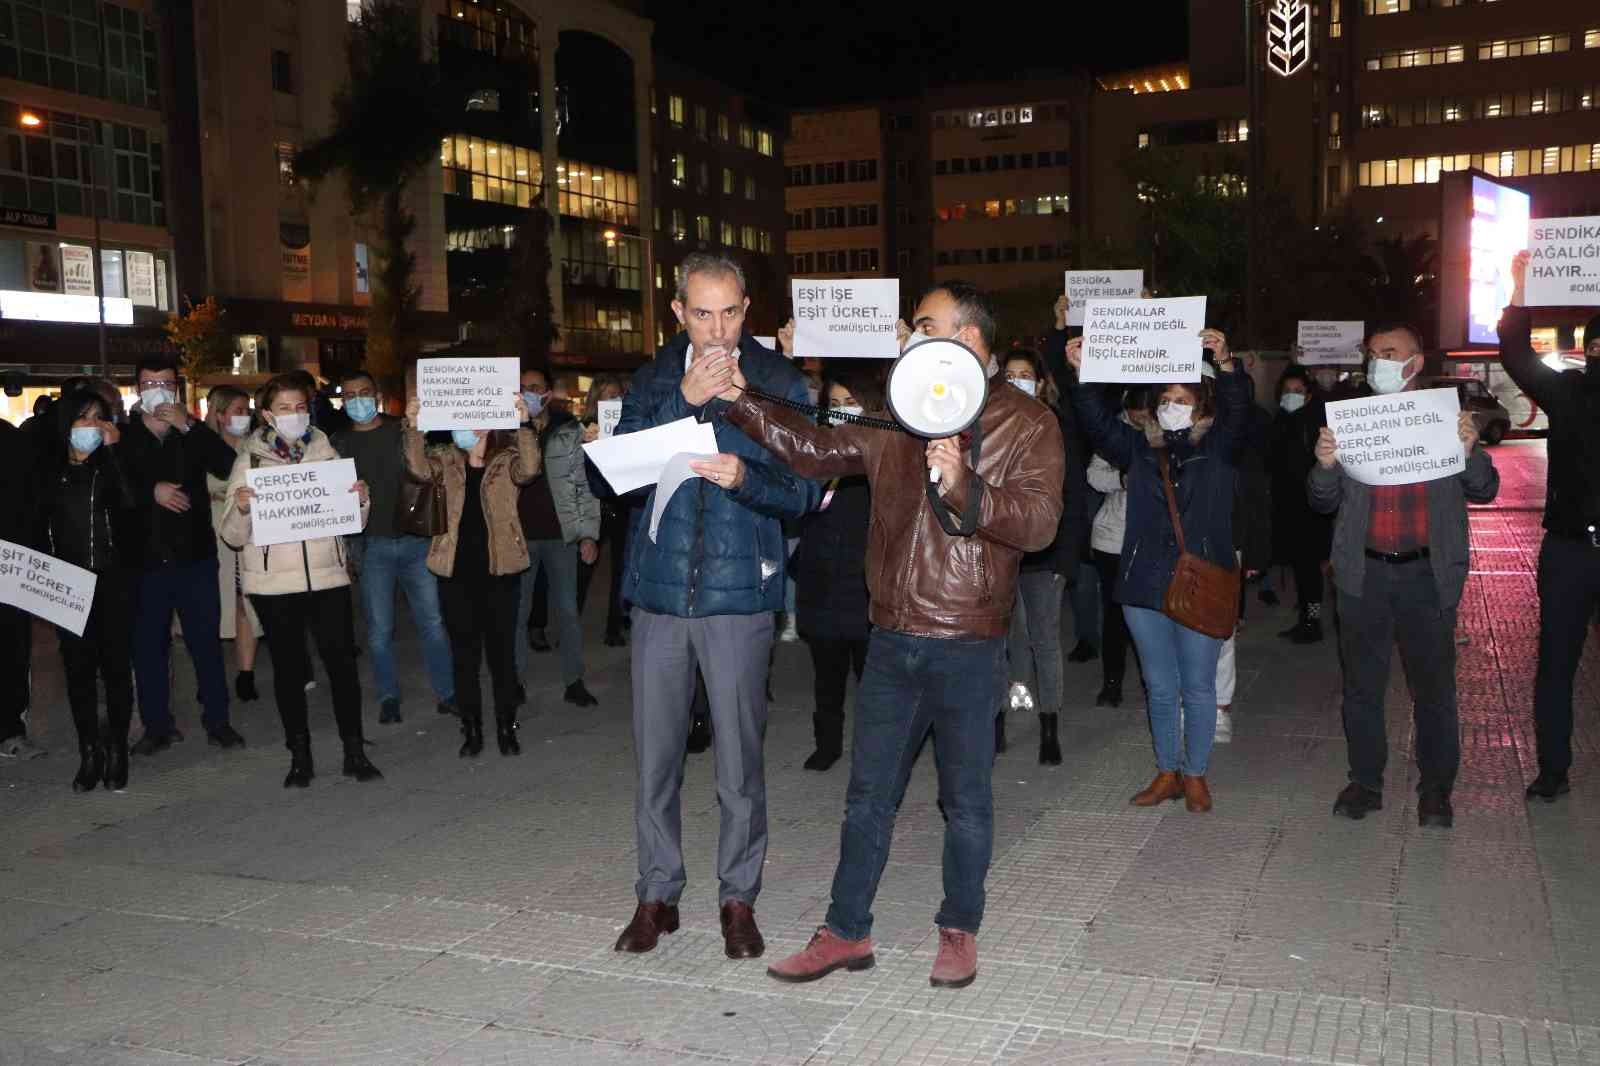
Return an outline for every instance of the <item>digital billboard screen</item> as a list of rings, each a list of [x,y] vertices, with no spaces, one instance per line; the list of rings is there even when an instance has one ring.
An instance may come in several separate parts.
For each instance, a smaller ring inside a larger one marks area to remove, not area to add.
[[[1528,194],[1473,174],[1470,185],[1471,209],[1468,243],[1468,315],[1466,337],[1468,344],[1498,345],[1497,325],[1503,308],[1509,303],[1511,291],[1510,264],[1513,255],[1527,247],[1530,215],[1530,198]]]

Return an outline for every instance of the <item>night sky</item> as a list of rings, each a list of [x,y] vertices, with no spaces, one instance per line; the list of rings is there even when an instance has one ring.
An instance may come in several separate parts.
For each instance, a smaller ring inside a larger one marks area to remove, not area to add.
[[[646,0],[646,11],[655,21],[656,50],[732,86],[789,107],[804,107],[916,94],[924,86],[1029,76],[1058,76],[1075,67],[1100,72],[1184,58],[1188,38],[1184,0],[1058,0],[1043,4],[924,3],[917,5],[832,0],[792,3],[751,0],[741,3]]]

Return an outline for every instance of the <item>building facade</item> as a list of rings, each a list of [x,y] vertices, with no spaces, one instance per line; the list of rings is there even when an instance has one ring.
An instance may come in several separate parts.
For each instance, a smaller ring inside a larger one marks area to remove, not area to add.
[[[882,108],[855,107],[792,114],[784,147],[788,225],[785,245],[792,277],[893,277],[888,247],[886,161]]]
[[[783,243],[786,222],[784,136],[786,117],[776,106],[735,91],[680,64],[657,57],[652,119],[655,126],[654,182],[658,192],[650,244],[653,255],[652,287],[656,327],[654,340],[658,346],[679,329],[671,308],[683,259],[695,250],[730,255],[744,267],[751,303],[747,327],[753,334],[773,336],[782,323],[788,299],[789,263]]]

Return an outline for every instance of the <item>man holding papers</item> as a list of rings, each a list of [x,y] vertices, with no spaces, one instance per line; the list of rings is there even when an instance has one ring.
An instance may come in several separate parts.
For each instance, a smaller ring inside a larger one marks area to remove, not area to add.
[[[726,257],[694,253],[685,259],[673,309],[684,329],[636,374],[611,443],[622,445],[627,435],[692,417],[712,426],[719,451],[715,462],[672,494],[653,538],[643,524],[630,537],[624,597],[634,605],[632,656],[634,734],[637,769],[638,907],[615,946],[618,951],[646,952],[679,926],[677,903],[686,881],[682,852],[679,790],[697,663],[705,679],[715,736],[716,773],[721,822],[718,861],[722,929],[729,958],[755,958],[765,950],[753,913],[768,844],[763,746],[767,712],[766,683],[775,612],[783,607],[786,557],[782,520],[802,516],[820,503],[820,486],[797,477],[723,419],[728,404],[717,397],[729,389],[736,367],[759,389],[804,404],[807,398],[804,380],[791,363],[756,343],[743,329],[748,301],[742,269]],[[649,523],[653,507],[646,504],[640,522]]]
[[[1337,439],[1333,429],[1322,428],[1315,450],[1316,462],[1308,478],[1310,505],[1319,513],[1336,514],[1331,560],[1337,589],[1343,674],[1343,718],[1349,758],[1349,783],[1337,798],[1332,813],[1358,820],[1381,807],[1387,744],[1384,707],[1393,645],[1398,642],[1413,701],[1419,776],[1418,824],[1448,828],[1454,823],[1450,796],[1460,759],[1456,696],[1456,613],[1469,568],[1467,503],[1490,503],[1498,493],[1499,476],[1487,452],[1478,443],[1478,432],[1469,412],[1462,411],[1456,428],[1467,459],[1464,468],[1447,476],[1396,484],[1371,485],[1358,481],[1340,464],[1340,449],[1360,445]],[[1417,331],[1407,325],[1378,327],[1368,338],[1368,382],[1380,397],[1414,389],[1425,358]]]

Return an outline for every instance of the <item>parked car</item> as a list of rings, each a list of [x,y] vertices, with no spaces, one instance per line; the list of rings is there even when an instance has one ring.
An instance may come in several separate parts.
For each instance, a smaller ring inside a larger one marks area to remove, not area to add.
[[[1478,380],[1444,376],[1424,383],[1424,387],[1456,387],[1462,409],[1471,411],[1477,423],[1482,443],[1487,446],[1497,445],[1507,436],[1512,424],[1510,413],[1498,397],[1491,392],[1484,382]]]

